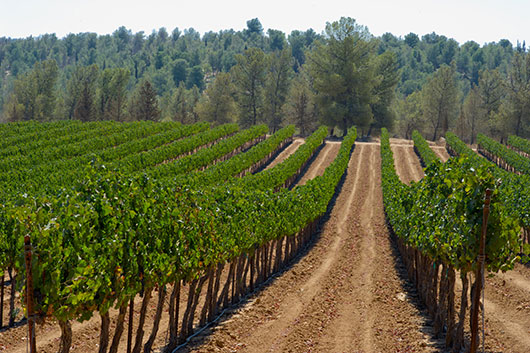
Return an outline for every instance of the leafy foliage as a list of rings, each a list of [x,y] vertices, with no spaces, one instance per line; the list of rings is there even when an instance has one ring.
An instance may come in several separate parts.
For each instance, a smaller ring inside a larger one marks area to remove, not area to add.
[[[486,242],[486,266],[489,271],[510,270],[519,258],[518,254],[521,244],[519,234],[520,226],[516,218],[510,213],[497,180],[494,175],[494,167],[486,165],[477,166],[471,158],[464,156],[460,158],[451,158],[446,164],[434,159],[425,170],[425,176],[419,183],[414,183],[409,187],[401,183],[394,168],[393,157],[387,133],[384,129],[381,141],[383,188],[385,209],[395,233],[407,243],[427,255],[434,261],[444,263],[462,271],[467,272],[476,268],[483,213],[482,207],[486,189],[493,190],[488,227],[488,236]]]
[[[504,162],[513,167],[516,171],[530,175],[530,159],[525,157],[518,153],[512,150],[492,139],[484,135],[480,134],[477,137],[477,141],[479,149],[483,149],[489,153],[499,158]]]
[[[342,144],[338,155],[323,175],[291,191],[285,190],[276,193],[271,189],[253,190],[231,182],[205,188],[198,184],[191,189],[172,179],[159,180],[141,175],[135,178],[96,162],[82,169],[78,181],[73,187],[66,187],[57,193],[38,196],[25,196],[14,203],[8,201],[1,204],[0,216],[0,268],[13,267],[23,276],[25,272],[22,260],[21,234],[30,234],[34,248],[34,254],[32,266],[37,313],[43,316],[52,316],[61,321],[72,319],[87,320],[96,311],[104,313],[114,306],[118,307],[138,293],[182,279],[198,278],[210,267],[246,252],[267,241],[295,234],[324,213],[348,164],[351,149],[356,137],[356,129],[351,129]],[[280,130],[268,140],[243,154],[232,162],[228,161],[217,166],[219,181],[237,172],[234,168],[240,164],[245,166],[270,152],[295,131],[291,126]],[[236,141],[243,141],[262,135],[264,126],[257,126],[238,135],[224,145],[219,142],[210,149],[222,151]],[[298,159],[287,162],[297,165]],[[327,129],[321,128],[318,137]]]
[[[508,145],[509,145],[519,150],[528,154],[530,154],[530,141],[517,136],[511,135],[508,139]]]

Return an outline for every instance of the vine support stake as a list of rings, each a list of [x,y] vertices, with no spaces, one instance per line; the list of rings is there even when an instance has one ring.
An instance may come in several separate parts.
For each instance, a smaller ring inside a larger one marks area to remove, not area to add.
[[[485,250],[487,229],[487,225],[490,209],[490,205],[492,190],[488,189],[486,191],[486,197],[484,202],[482,230],[481,235],[478,259],[476,274],[475,287],[473,295],[471,326],[471,342],[470,353],[476,353],[477,351],[479,341],[478,332],[478,315],[481,292],[483,291],[484,281],[485,255]]]
[[[36,353],[35,321],[33,309],[33,289],[31,265],[32,257],[30,235],[24,235],[25,253],[26,277],[26,297],[28,325],[29,341],[30,353]]]
[[[0,330],[3,326],[3,313],[4,295],[4,290],[5,278],[5,274],[3,270],[2,271],[2,277],[0,287]]]

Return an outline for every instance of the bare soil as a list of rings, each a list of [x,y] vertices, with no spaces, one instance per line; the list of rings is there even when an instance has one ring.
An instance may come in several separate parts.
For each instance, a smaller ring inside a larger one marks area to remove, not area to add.
[[[336,141],[326,141],[325,144],[313,162],[310,169],[301,177],[298,183],[300,185],[304,185],[310,180],[315,178],[315,177],[323,174],[325,170],[331,163],[335,158],[339,152],[341,143]]]
[[[280,153],[278,155],[272,162],[268,164],[265,170],[271,168],[280,163],[281,163],[297,150],[304,142],[304,140],[300,138],[297,138]]]
[[[442,161],[442,162],[446,162],[450,157],[450,156],[445,147],[446,146],[430,146],[431,148]]]
[[[290,268],[273,278],[264,288],[248,298],[243,304],[228,311],[217,323],[196,338],[180,352],[441,352],[441,343],[431,337],[432,329],[421,304],[417,302],[414,290],[406,278],[406,273],[389,237],[384,218],[380,180],[380,149],[378,143],[356,143],[348,168],[347,174],[327,219],[322,225],[313,245],[292,264]],[[530,352],[530,272],[528,267],[517,265],[514,270],[504,274],[495,274],[486,281],[486,347],[488,352]],[[398,173],[404,182],[418,181],[424,174],[410,142],[395,139],[392,147]],[[100,319],[97,313],[91,320],[73,324],[73,352],[94,353],[98,348]],[[60,332],[57,323],[48,322],[37,326],[37,340],[39,352],[51,353],[58,350]],[[0,332],[0,351],[26,353],[26,325]],[[303,182],[322,174],[338,152],[338,144],[327,142],[299,182]],[[155,345],[155,351],[159,351],[167,344],[168,295]],[[156,309],[156,293],[154,293],[146,320],[144,342],[149,334]],[[272,163],[278,163],[296,150],[302,141],[296,140]],[[135,326],[138,320],[141,298],[135,300]],[[125,352],[127,320],[119,352]],[[182,288],[181,313],[185,305],[187,287]],[[114,329],[117,310],[112,310],[111,334]],[[439,148],[432,146],[436,153]]]
[[[350,162],[347,175],[327,221],[323,225],[314,245],[287,270],[272,281],[269,285],[224,319],[204,336],[186,348],[185,352],[403,352],[435,352],[437,343],[429,337],[425,316],[418,306],[408,283],[403,277],[404,270],[389,239],[384,217],[380,181],[380,156],[379,145],[372,143],[357,143]],[[320,162],[317,157],[307,173]]]

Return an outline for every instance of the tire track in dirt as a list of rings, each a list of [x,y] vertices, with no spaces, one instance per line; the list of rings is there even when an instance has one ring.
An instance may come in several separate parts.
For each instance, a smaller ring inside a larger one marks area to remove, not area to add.
[[[354,332],[370,332],[365,326],[353,327],[349,325],[362,322],[351,317],[342,321],[343,315],[338,316],[337,312],[343,312],[343,303],[346,298],[345,292],[349,289],[345,284],[349,281],[349,272],[357,266],[345,266],[345,262],[351,264],[352,256],[358,257],[359,238],[355,238],[351,236],[352,215],[357,214],[358,202],[368,191],[368,185],[369,179],[365,177],[368,172],[366,165],[370,157],[372,148],[359,143],[356,147],[360,151],[351,158],[355,161],[355,169],[351,168],[352,164],[350,163],[348,175],[336,204],[338,209],[332,210],[339,215],[336,224],[326,227],[324,232],[333,237],[333,245],[328,252],[325,264],[326,276],[320,279],[316,288],[316,281],[306,283],[307,287],[314,287],[311,298],[307,298],[305,307],[293,323],[293,328],[280,351],[296,352],[309,350],[314,346],[317,351],[328,351],[328,347],[337,346],[359,346],[351,341],[355,338],[351,336]],[[320,344],[328,338],[333,340],[325,343],[327,348],[322,348]],[[351,314],[351,305],[352,301],[346,304],[348,314]],[[366,336],[365,344],[371,344],[371,335]],[[341,323],[334,322],[337,317]],[[369,275],[365,283],[369,282]],[[359,318],[361,314],[353,317]],[[369,321],[364,323],[369,325]]]
[[[375,187],[377,177],[375,174],[376,168],[370,168],[368,194],[364,199],[359,215],[361,228],[363,232],[359,251],[360,259],[360,264],[354,267],[349,281],[353,284],[357,284],[358,293],[351,293],[350,297],[342,307],[339,312],[343,313],[338,321],[337,334],[335,338],[335,343],[334,352],[349,351],[354,345],[355,339],[354,335],[361,331],[360,343],[363,351],[370,352],[375,351],[374,340],[374,333],[373,329],[375,318],[372,313],[373,299],[373,276],[375,256],[375,236],[374,229],[372,225],[374,215]],[[376,149],[372,148],[372,152],[370,155],[370,165],[374,167]],[[360,306],[352,306],[350,303],[354,301],[355,297],[363,299]],[[360,318],[360,327],[356,327],[357,320],[352,320],[352,318]]]
[[[418,176],[414,172],[414,168],[410,164],[410,158],[408,155],[407,151],[410,147],[402,145],[390,145],[394,156],[394,164],[396,171],[402,182],[408,185],[413,181],[419,181]]]
[[[413,148],[414,147],[409,147],[411,148],[405,148],[406,157],[407,161],[407,164],[410,170],[413,177],[413,181],[417,182],[423,178],[424,176],[423,168],[422,167],[420,161]]]
[[[339,266],[333,270],[335,284],[327,284],[332,290],[326,294],[336,299],[336,304],[330,306],[331,318],[314,346],[315,352],[389,352],[414,351],[431,352],[433,343],[429,335],[423,333],[426,322],[425,317],[418,310],[412,300],[405,295],[407,283],[402,281],[399,269],[403,270],[400,260],[395,257],[386,225],[383,211],[380,170],[380,146],[370,145],[370,154],[362,157],[365,162],[357,172],[362,174],[358,192],[348,222],[346,246],[341,247],[349,261],[341,261]],[[309,350],[293,349],[289,351],[311,351]],[[320,301],[327,301],[323,295]]]
[[[329,271],[333,264],[337,259],[336,255],[339,251],[343,239],[335,234],[334,238],[329,246],[318,267],[311,272],[310,276],[305,282],[300,284],[300,289],[288,296],[283,300],[279,310],[281,314],[279,318],[269,322],[262,328],[246,340],[247,348],[242,351],[257,352],[283,351],[284,342],[296,327],[299,316],[320,290],[323,278]],[[344,202],[337,200],[338,209],[332,211],[339,217],[337,226],[337,230],[329,230],[335,233],[342,234],[350,206],[353,201],[353,196],[358,183],[359,174],[349,177],[353,180],[353,187],[352,192],[348,195],[344,195],[346,199]],[[363,158],[355,158],[356,165],[355,170],[359,170],[359,166]],[[363,148],[356,147],[355,155],[362,154]],[[318,164],[315,162],[315,169],[318,169]],[[355,160],[352,157],[350,164]],[[313,174],[309,170],[308,174]]]

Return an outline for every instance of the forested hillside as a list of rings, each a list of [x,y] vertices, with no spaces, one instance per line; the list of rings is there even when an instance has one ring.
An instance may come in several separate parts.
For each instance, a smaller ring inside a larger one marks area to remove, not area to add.
[[[264,30],[258,18],[247,21],[247,28],[241,31],[229,30],[200,34],[192,28],[133,33],[122,26],[109,36],[92,33],[69,34],[62,39],[50,34],[22,39],[0,38],[0,113],[3,121],[72,119],[89,120],[174,120],[187,123],[209,121],[218,123],[237,122],[244,126],[266,122],[273,131],[288,123],[295,123],[304,136],[321,122],[343,131],[351,125],[358,125],[360,134],[366,135],[383,126],[393,127],[395,133],[409,138],[416,128],[433,140],[451,130],[468,142],[474,143],[478,132],[501,139],[511,134],[528,137],[530,133],[530,61],[524,43],[515,45],[507,40],[482,45],[471,41],[461,44],[452,39],[433,33],[421,36],[411,33],[401,38],[388,33],[376,38],[349,17],[328,24],[322,35],[310,30],[287,33],[277,30]]]

